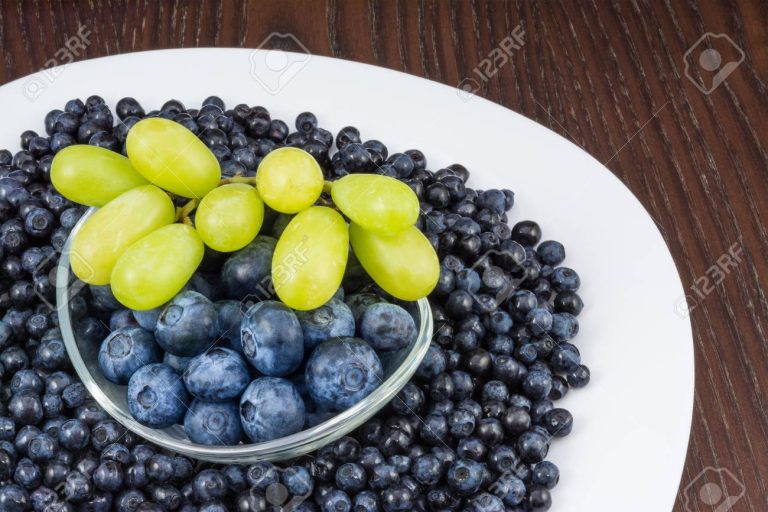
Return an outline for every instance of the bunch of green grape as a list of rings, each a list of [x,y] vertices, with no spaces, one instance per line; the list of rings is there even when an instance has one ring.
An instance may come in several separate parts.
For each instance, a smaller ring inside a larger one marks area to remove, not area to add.
[[[272,262],[272,278],[276,294],[287,306],[299,310],[313,310],[328,301],[342,283],[350,245],[364,269],[383,290],[401,300],[416,300],[429,294],[439,278],[439,262],[433,247],[415,225],[419,215],[419,199],[408,186],[393,178],[369,174],[348,175],[334,182],[325,182],[320,166],[310,154],[298,148],[286,147],[271,151],[259,164],[255,178],[237,177],[222,180],[219,163],[211,151],[191,131],[172,121],[160,118],[147,118],[137,123],[127,135],[127,157],[96,146],[76,145],[61,150],[54,159],[51,171],[52,183],[62,195],[81,204],[100,208],[84,222],[72,241],[70,252],[71,268],[78,278],[93,285],[110,285],[117,300],[133,310],[148,310],[166,303],[182,289],[203,260],[204,246],[220,252],[238,251],[254,240],[262,226],[266,206],[278,212],[293,215],[277,243]],[[187,205],[174,207],[173,197],[189,198]],[[195,208],[194,222],[188,217]]]

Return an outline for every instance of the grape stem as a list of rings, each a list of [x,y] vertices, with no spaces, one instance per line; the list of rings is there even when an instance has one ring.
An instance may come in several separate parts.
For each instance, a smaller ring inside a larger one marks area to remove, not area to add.
[[[200,199],[192,199],[183,206],[176,208],[176,222],[182,222],[187,225],[194,227],[189,215],[197,208],[200,203]],[[254,186],[256,185],[256,180],[255,176],[243,176],[238,175],[221,179],[218,186],[234,183],[242,183]],[[323,193],[330,196],[333,182],[326,180],[323,185]],[[319,201],[324,205],[335,208],[335,206],[330,198],[319,197]]]
[[[178,207],[176,213],[176,221],[181,221],[185,224],[189,226],[193,226],[192,222],[189,216],[197,207],[201,201],[198,199],[193,199],[188,202],[182,207]]]
[[[255,176],[250,177],[244,176],[233,176],[235,177],[225,178],[220,181],[218,186],[234,183],[243,183],[255,186],[256,182]]]

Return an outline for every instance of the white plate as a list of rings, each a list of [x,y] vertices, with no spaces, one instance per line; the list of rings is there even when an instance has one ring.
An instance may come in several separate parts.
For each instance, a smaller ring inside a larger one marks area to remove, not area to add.
[[[682,284],[668,249],[650,216],[625,186],[601,164],[572,143],[528,119],[489,101],[458,94],[456,89],[397,72],[366,65],[315,56],[234,49],[191,49],[136,53],[81,62],[14,81],[0,88],[4,117],[0,133],[0,146],[17,150],[20,131],[31,128],[43,133],[43,117],[52,108],[62,108],[67,99],[100,93],[112,106],[123,96],[135,96],[147,110],[159,108],[166,99],[176,98],[196,108],[207,95],[218,94],[231,106],[241,102],[266,106],[274,116],[292,124],[296,114],[308,109],[316,113],[322,126],[335,131],[348,124],[359,127],[363,137],[383,140],[393,152],[416,147],[426,152],[431,170],[459,161],[472,171],[470,184],[476,188],[507,187],[517,194],[510,220],[535,219],[543,228],[544,238],[562,241],[568,251],[565,264],[577,270],[583,279],[581,293],[586,305],[580,318],[581,332],[575,341],[592,373],[592,382],[586,389],[572,391],[558,405],[570,409],[576,418],[571,436],[554,441],[549,458],[561,468],[561,482],[554,493],[554,511],[659,511],[672,509],[684,463],[692,415],[694,377],[692,335],[689,321],[675,312],[684,308]]]

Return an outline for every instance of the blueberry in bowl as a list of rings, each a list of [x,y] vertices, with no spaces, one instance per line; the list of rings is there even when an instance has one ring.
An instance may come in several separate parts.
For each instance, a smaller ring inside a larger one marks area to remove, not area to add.
[[[61,334],[74,367],[89,392],[106,412],[128,429],[162,447],[205,461],[240,463],[261,460],[286,460],[316,450],[353,431],[393,399],[413,376],[429,348],[433,329],[431,310],[426,298],[410,303],[394,300],[375,286],[362,289],[337,290],[325,304],[310,310],[293,310],[273,297],[263,300],[246,292],[260,289],[248,283],[255,276],[269,275],[269,270],[249,266],[263,267],[270,259],[261,253],[275,248],[269,237],[258,235],[255,244],[218,262],[218,275],[201,273],[165,304],[151,310],[132,312],[133,320],[117,313],[120,327],[112,333],[82,330],[78,302],[67,286],[57,287]],[[108,318],[124,307],[109,294],[109,287],[87,286]],[[68,247],[63,248],[56,278],[72,282]],[[91,209],[74,228],[67,244],[91,213]]]

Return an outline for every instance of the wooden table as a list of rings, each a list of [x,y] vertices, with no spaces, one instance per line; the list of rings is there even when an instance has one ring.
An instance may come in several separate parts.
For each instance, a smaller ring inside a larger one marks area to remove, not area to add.
[[[553,129],[605,163],[641,200],[658,225],[675,258],[687,292],[696,305],[691,312],[695,341],[697,377],[692,438],[675,510],[686,510],[685,492],[698,492],[707,484],[723,485],[709,468],[724,468],[743,486],[745,495],[729,508],[734,511],[768,511],[768,412],[763,391],[768,390],[768,297],[768,231],[768,85],[768,4],[764,0],[742,1],[649,0],[625,1],[387,1],[222,2],[208,1],[79,2],[56,0],[0,0],[0,84],[36,71],[52,59],[60,63],[70,59],[59,51],[80,30],[87,40],[84,49],[74,46],[74,60],[148,49],[203,46],[271,48],[285,40],[269,36],[274,32],[291,34],[312,53],[365,62],[400,70],[455,86],[460,84]],[[715,510],[696,500],[688,507],[691,512]],[[628,374],[628,378],[655,378],[651,370]],[[706,33],[729,36],[699,41]]]

